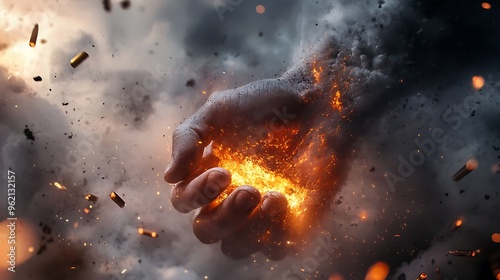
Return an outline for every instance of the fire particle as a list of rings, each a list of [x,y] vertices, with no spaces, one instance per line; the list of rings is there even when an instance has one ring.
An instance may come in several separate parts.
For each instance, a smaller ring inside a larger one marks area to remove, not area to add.
[[[63,190],[67,190],[66,187],[58,182],[54,182],[54,187],[55,185],[58,189]]]
[[[473,76],[472,80],[472,84],[475,90],[479,90],[484,86],[485,82],[484,78],[481,76]]]
[[[500,243],[500,233],[494,233],[491,237],[493,242],[498,243]]]
[[[265,6],[261,5],[257,5],[256,8],[256,12],[260,14],[263,14],[265,11]]]
[[[389,273],[389,267],[386,263],[382,262],[378,262],[376,263],[370,267],[365,277],[365,280],[385,280]]]
[[[417,280],[427,280],[427,274],[426,273],[422,273],[418,276]]]
[[[462,226],[463,222],[461,219],[456,220],[450,227],[450,230],[453,231],[457,230]]]
[[[490,8],[492,7],[490,3],[486,2],[482,2],[481,5],[482,8],[486,10],[492,9]]]
[[[449,254],[454,256],[458,256],[473,257],[478,253],[477,250],[452,250],[448,251]]]

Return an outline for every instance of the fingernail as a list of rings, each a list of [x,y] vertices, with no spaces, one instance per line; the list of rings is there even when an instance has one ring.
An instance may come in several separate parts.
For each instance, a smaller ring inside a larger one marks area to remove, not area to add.
[[[209,176],[210,177],[209,180],[216,183],[219,187],[223,187],[227,186],[230,182],[230,174],[227,173],[227,171],[219,170],[215,170],[211,172]]]
[[[261,205],[261,208],[262,212],[266,213],[272,216],[274,216],[283,213],[287,210],[287,203],[286,201],[282,201],[279,197],[272,194],[273,193],[268,193],[265,197]]]
[[[256,198],[256,194],[248,190],[238,190],[237,194],[236,195],[234,203],[234,207],[238,210],[242,212],[250,211],[251,210],[257,206],[259,200],[257,199]]]

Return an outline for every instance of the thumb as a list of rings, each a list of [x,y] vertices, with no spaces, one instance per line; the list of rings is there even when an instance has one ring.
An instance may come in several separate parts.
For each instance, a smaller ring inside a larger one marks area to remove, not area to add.
[[[172,183],[176,183],[188,177],[193,171],[197,169],[200,164],[203,154],[204,149],[210,142],[210,126],[203,121],[203,118],[200,118],[195,115],[182,124],[174,131],[172,141],[172,157],[170,162],[166,169],[164,176],[165,181]]]
[[[204,148],[212,141],[214,136],[212,131],[216,130],[228,125],[232,119],[230,118],[237,110],[240,96],[239,91],[227,91],[223,92],[214,92],[207,101],[194,115],[189,118],[176,129],[173,134],[172,149],[172,158],[165,172],[164,177],[165,181],[172,183],[176,183],[187,178],[191,174],[199,167],[202,159]]]

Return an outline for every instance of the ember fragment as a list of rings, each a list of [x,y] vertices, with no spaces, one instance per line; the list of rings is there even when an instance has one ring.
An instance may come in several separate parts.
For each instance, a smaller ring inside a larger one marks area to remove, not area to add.
[[[32,31],[29,44],[31,48],[35,47],[37,40],[39,28],[39,25],[37,24],[36,23]]]
[[[417,280],[427,280],[427,277],[426,273],[422,273],[418,276]]]
[[[84,51],[82,51],[71,59],[70,64],[73,68],[75,68],[80,65],[83,61],[89,57],[88,53],[87,53]]]
[[[476,160],[472,159],[468,161],[467,162],[453,177],[454,182],[455,181],[459,181],[471,172],[475,170],[477,168],[478,164],[478,163]]]
[[[54,187],[55,185],[58,189],[63,190],[67,190],[66,187],[58,182],[54,182]]]
[[[139,234],[144,235],[150,236],[152,238],[157,238],[158,236],[158,234],[156,232],[152,231],[146,230],[143,228],[139,228],[138,231]]]
[[[463,224],[462,220],[459,219],[455,221],[450,227],[450,231],[455,231],[459,229],[462,225]]]
[[[114,192],[111,192],[110,194],[110,198],[121,208],[123,208],[125,205],[125,201]]]
[[[92,194],[87,194],[85,197],[85,199],[89,201],[94,203],[97,202],[98,198],[98,197]]]
[[[458,256],[473,257],[476,255],[476,250],[452,250],[448,251],[449,254],[454,256]]]
[[[42,81],[42,77],[40,76],[35,76],[37,77],[33,77],[33,80],[37,82],[41,82]]]

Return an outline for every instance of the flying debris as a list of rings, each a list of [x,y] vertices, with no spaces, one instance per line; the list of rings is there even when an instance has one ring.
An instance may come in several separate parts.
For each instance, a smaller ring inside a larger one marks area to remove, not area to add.
[[[85,197],[85,199],[91,202],[96,203],[98,199],[98,197],[92,194],[87,194]]]
[[[427,280],[427,274],[425,273],[421,273],[416,280]]]
[[[121,2],[120,1],[121,6],[123,9],[127,9],[129,8],[131,4],[130,0],[125,0]]]
[[[66,187],[58,182],[54,182],[54,187],[55,185],[58,189],[63,190],[67,190]]]
[[[24,131],[23,131],[25,136],[26,136],[27,141],[28,140],[35,141],[35,138],[33,132],[29,129],[27,125],[26,124]]]
[[[158,234],[156,232],[152,231],[146,230],[143,228],[139,228],[138,231],[139,234],[142,235],[146,235],[151,237],[152,238],[157,238],[158,236]]]
[[[103,4],[105,11],[110,12],[111,12],[111,0],[103,0]]]
[[[87,53],[84,51],[82,51],[71,59],[70,64],[73,68],[76,68],[78,66],[85,60],[89,57],[88,53]]]
[[[478,250],[451,250],[447,252],[450,253],[448,254],[455,256],[473,257],[478,253]]]
[[[450,231],[455,231],[459,229],[462,225],[463,224],[462,220],[459,219],[455,221],[450,227]]]
[[[111,192],[110,194],[110,198],[121,208],[123,208],[125,205],[125,201],[114,192]]]
[[[453,176],[453,180],[455,181],[459,181],[467,175],[473,171],[478,167],[478,163],[477,160],[472,159],[468,161],[467,161],[465,165]]]
[[[36,45],[39,29],[39,25],[37,24],[36,23],[32,31],[29,44],[30,47],[34,48]]]
[[[40,76],[35,76],[37,77],[33,77],[33,80],[36,82],[41,82],[42,81],[42,77]]]

